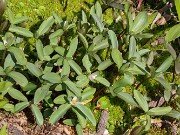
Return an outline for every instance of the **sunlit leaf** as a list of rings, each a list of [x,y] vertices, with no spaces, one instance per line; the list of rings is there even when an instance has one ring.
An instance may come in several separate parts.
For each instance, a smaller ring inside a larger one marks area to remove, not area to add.
[[[111,66],[113,64],[111,60],[109,59],[108,59],[104,61],[99,64],[98,69],[99,70],[104,70]]]
[[[24,87],[28,84],[28,80],[27,79],[24,75],[20,73],[15,71],[10,71],[12,72],[8,73],[8,76],[15,80],[17,84],[22,85],[20,86]]]
[[[66,102],[67,95],[63,94],[58,96],[52,101],[56,104],[65,104]]]
[[[120,67],[121,67],[123,63],[123,59],[122,55],[118,49],[117,48],[113,48],[115,49],[112,49],[111,55],[113,60],[117,65],[118,69],[120,69]]]
[[[148,23],[148,17],[147,12],[143,11],[144,12],[141,12],[136,16],[134,21],[133,24],[131,31],[136,34],[137,33],[138,33],[144,30],[145,26],[146,27]]]
[[[36,43],[36,49],[39,59],[42,61],[44,58],[43,45],[41,41],[42,40],[37,40]]]
[[[133,58],[136,52],[136,41],[133,35],[132,37],[131,35],[129,47],[129,53],[128,51],[129,55],[128,58],[129,60],[132,56]]]
[[[23,110],[24,109],[29,106],[29,102],[21,102],[16,104],[14,110],[15,108],[15,112],[19,112]]]
[[[80,89],[76,87],[75,82],[74,84],[71,80],[67,79],[67,80],[63,82],[69,87],[70,91],[76,95],[78,97],[82,96],[81,95],[81,89]]]
[[[180,1],[178,0],[174,0],[177,12],[179,20],[180,20],[180,7],[179,9],[180,5]]]
[[[17,100],[27,102],[28,100],[19,90],[12,88],[11,87],[8,91],[8,94],[13,98]]]
[[[51,73],[47,73],[42,76],[43,79],[48,81],[52,83],[61,83],[61,78],[59,74],[57,73],[49,72]]]
[[[119,92],[118,94],[117,92],[117,96],[129,104],[135,106],[139,106],[137,104],[131,95],[127,93],[123,92]]]
[[[38,107],[39,106],[37,106],[33,104],[32,103],[31,108],[33,113],[36,119],[36,121],[39,126],[43,125],[44,119],[42,114]]]
[[[172,56],[169,56],[160,66],[156,71],[156,73],[161,72],[163,73],[164,72],[170,67],[173,61],[173,60]]]
[[[27,66],[28,70],[34,75],[37,77],[41,76],[42,75],[42,71],[35,65],[32,63],[28,62],[26,66]]]
[[[179,37],[180,37],[180,23],[176,25],[175,25],[171,28],[170,29],[167,33],[165,37],[166,42],[170,42],[174,40]]]
[[[12,25],[9,29],[9,31],[14,32],[19,35],[27,37],[33,37],[33,33],[31,32],[25,28],[20,27]]]
[[[118,48],[119,44],[118,46],[118,42],[116,34],[113,32],[115,31],[109,30],[108,33],[110,40],[111,40],[112,48]]]
[[[88,48],[88,43],[85,37],[80,33],[78,33],[78,35],[79,37],[86,49]]]
[[[73,60],[69,60],[68,62],[71,68],[79,75],[83,74],[82,73],[82,70],[80,66]]]
[[[92,126],[96,126],[96,120],[93,114],[89,108],[83,105],[79,104],[78,104],[74,107],[76,107],[87,117],[89,121],[92,121],[90,122],[94,125]]]
[[[44,99],[45,99],[45,98],[48,93],[50,86],[48,85],[43,85],[43,86],[37,89],[34,95],[34,104],[36,105],[41,101]]]
[[[137,102],[142,109],[146,112],[149,110],[148,104],[145,98],[138,90],[134,90],[134,96]]]
[[[168,106],[169,107],[157,107],[150,109],[147,113],[147,114],[152,115],[164,115],[169,113],[172,109],[172,108]]]
[[[17,61],[17,64],[24,65],[25,65],[27,64],[27,60],[24,53],[21,49],[15,47],[11,47],[8,49],[12,54],[13,52],[13,54],[15,57]]]
[[[88,73],[91,73],[91,67],[92,65],[89,59],[89,56],[87,54],[83,57],[82,61],[83,65],[86,69]]]
[[[66,55],[66,57],[72,57],[76,51],[78,44],[78,37],[76,37],[71,40],[69,49]]]
[[[110,86],[110,82],[104,78],[100,76],[96,76],[98,77],[95,77],[95,80],[100,83],[108,87]]]
[[[37,31],[37,35],[38,37],[46,33],[50,28],[53,24],[54,22],[54,18],[52,16],[50,17],[46,20],[42,22],[44,23],[42,23]]]
[[[51,124],[55,124],[61,117],[63,117],[64,114],[71,108],[71,104],[64,104],[60,106],[59,105],[58,109],[53,112],[50,117],[49,121]]]

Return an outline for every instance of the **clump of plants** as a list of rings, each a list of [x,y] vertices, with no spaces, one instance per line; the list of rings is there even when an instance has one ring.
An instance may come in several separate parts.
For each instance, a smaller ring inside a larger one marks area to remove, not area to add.
[[[111,25],[107,24],[103,19],[103,13],[100,2],[96,2],[88,13],[82,11],[81,18],[74,22],[70,22],[63,19],[55,13],[41,23],[35,33],[23,27],[22,23],[27,21],[27,17],[16,17],[9,8],[7,10],[8,20],[9,22],[1,33],[0,46],[0,95],[0,107],[5,110],[14,113],[30,108],[39,126],[43,125],[46,122],[54,124],[60,120],[58,119],[63,119],[65,124],[76,127],[77,134],[82,135],[88,120],[95,128],[98,122],[94,115],[99,102],[101,110],[108,109],[111,119],[113,114],[118,117],[115,112],[117,110],[111,107],[112,103],[111,98],[116,97],[116,105],[123,118],[117,121],[109,119],[109,123],[112,128],[111,132],[113,133],[115,129],[111,123],[122,124],[120,132],[133,133],[139,134],[148,132],[151,126],[152,120],[159,118],[166,118],[170,117],[179,120],[180,116],[179,107],[179,103],[173,105],[179,94],[179,85],[176,81],[168,82],[165,76],[168,72],[172,72],[173,78],[179,74],[180,56],[176,50],[171,44],[177,43],[180,31],[180,24],[177,23],[166,31],[164,45],[160,53],[166,53],[167,57],[160,63],[156,62],[160,56],[158,56],[159,51],[154,50],[153,47],[145,48],[147,42],[153,38],[152,30],[157,28],[153,22],[159,15],[158,11],[150,14],[146,11],[136,12],[127,0],[122,4],[123,9],[115,9],[113,13],[115,14],[114,19]],[[150,80],[157,82],[157,87],[151,91],[145,88],[141,89],[142,85]],[[103,99],[106,95],[110,98]],[[176,7],[180,7],[178,1]],[[126,118],[123,113],[127,114]],[[162,98],[162,102],[158,101]]]

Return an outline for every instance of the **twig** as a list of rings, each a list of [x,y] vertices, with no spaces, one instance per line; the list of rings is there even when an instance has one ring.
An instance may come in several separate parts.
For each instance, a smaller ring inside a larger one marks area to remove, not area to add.
[[[108,120],[109,114],[108,110],[103,110],[101,114],[100,120],[97,128],[97,132],[96,135],[103,135],[106,128],[106,125]]]

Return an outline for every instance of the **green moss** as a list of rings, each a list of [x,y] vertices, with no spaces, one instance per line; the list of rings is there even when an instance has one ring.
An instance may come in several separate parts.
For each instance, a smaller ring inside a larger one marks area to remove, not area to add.
[[[97,101],[102,105],[104,106],[102,107],[108,109],[109,115],[109,117],[107,125],[107,129],[111,134],[115,134],[113,133],[117,132],[118,128],[120,128],[122,125],[124,114],[124,112],[121,107],[122,105],[122,101],[121,103],[119,98],[111,98],[107,96],[104,96],[102,97]],[[95,117],[97,121],[99,121],[101,114],[101,109],[95,109],[94,112]],[[94,131],[95,130],[95,126],[94,128],[89,122],[87,128],[88,128]]]
[[[9,0],[8,2],[8,6],[13,12],[16,16],[28,16],[30,19],[30,23],[29,21],[30,26],[34,25],[35,24],[40,21],[41,21],[41,19],[49,17],[51,14],[52,16],[52,12],[54,12],[58,13],[61,17],[65,17],[70,20],[71,19],[73,19],[75,13],[79,12],[82,8],[83,9],[86,11],[90,10],[89,9],[88,5],[84,3],[87,3],[91,5],[94,1],[95,0],[72,0],[74,1],[67,0],[67,6],[66,4],[66,0],[63,1],[65,1],[64,3],[62,2],[63,0]]]
[[[151,128],[147,134],[148,135],[167,135],[167,131],[164,129],[162,129],[154,126],[152,127]]]

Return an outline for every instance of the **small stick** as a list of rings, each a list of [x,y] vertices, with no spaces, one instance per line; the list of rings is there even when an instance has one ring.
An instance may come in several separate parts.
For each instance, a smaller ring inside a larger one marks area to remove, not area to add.
[[[109,114],[108,110],[103,110],[101,114],[100,120],[98,124],[97,131],[96,135],[103,135],[106,128],[106,125],[108,120]]]

